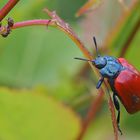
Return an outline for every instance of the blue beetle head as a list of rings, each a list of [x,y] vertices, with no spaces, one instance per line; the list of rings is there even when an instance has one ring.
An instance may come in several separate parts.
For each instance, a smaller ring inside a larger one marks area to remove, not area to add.
[[[104,67],[105,67],[106,63],[107,65],[107,60],[103,57],[100,56],[96,57],[93,61],[92,59],[93,66],[94,64],[96,68],[101,69]]]
[[[107,59],[104,57],[102,57],[99,55],[97,46],[96,39],[94,36],[93,39],[95,45],[96,53],[97,57],[93,60],[86,59],[82,58],[78,58],[76,57],[75,59],[86,61],[88,61],[92,62],[92,63],[96,68],[100,69],[104,68],[107,63]]]
[[[94,60],[90,60],[82,58],[78,58],[76,57],[75,59],[86,61],[88,61],[92,62],[92,63],[96,68],[101,69],[104,67],[105,67],[105,66],[107,63],[107,59],[105,59],[105,57],[98,56],[98,58],[97,56]]]

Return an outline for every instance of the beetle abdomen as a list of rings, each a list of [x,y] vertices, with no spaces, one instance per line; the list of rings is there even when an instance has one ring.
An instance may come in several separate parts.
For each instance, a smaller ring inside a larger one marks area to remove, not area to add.
[[[115,80],[114,83],[115,90],[116,90],[119,97],[125,107],[127,111],[127,112],[132,114],[140,110],[140,74],[136,69],[135,67],[131,65],[123,58],[119,58],[118,60],[126,69],[120,72],[120,73]]]

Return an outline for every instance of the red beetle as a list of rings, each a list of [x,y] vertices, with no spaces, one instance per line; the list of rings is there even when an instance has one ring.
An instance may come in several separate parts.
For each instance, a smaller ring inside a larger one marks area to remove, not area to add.
[[[98,82],[96,86],[97,89],[100,88],[100,87],[104,80],[104,78],[108,78],[108,82],[113,92],[113,99],[115,107],[118,112],[117,121],[118,126],[118,130],[122,133],[119,127],[120,117],[120,106],[117,97],[118,97],[126,109],[128,113],[132,114],[140,110],[140,73],[135,67],[130,64],[123,58],[119,58],[117,59],[111,56],[100,56],[98,53],[98,51],[95,37],[93,37],[97,54],[97,57],[93,60],[89,60],[81,58],[74,58],[77,59],[87,61],[91,61],[94,66],[98,69],[101,75],[101,79]]]
[[[114,86],[117,92],[119,97],[126,109],[128,113],[132,114],[140,110],[140,74],[138,70],[136,70],[136,68],[130,64],[123,58],[118,58],[119,63],[126,68],[125,70],[121,71],[121,72],[117,78],[115,80]]]

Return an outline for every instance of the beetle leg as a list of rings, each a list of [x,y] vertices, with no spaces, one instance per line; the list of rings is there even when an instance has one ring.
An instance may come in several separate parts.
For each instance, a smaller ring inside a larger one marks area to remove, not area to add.
[[[117,119],[117,123],[118,129],[122,136],[122,132],[120,128],[120,107],[117,97],[115,93],[113,93],[113,99],[115,107],[118,112]]]
[[[98,82],[96,86],[97,89],[99,89],[104,80],[104,77],[101,77],[101,78]]]

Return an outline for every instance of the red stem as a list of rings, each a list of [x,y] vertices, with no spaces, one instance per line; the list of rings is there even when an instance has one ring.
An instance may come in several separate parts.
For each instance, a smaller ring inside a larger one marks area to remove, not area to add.
[[[2,20],[11,10],[17,3],[19,0],[9,0],[6,4],[0,11],[0,21],[2,21]]]
[[[112,122],[114,130],[114,136],[115,140],[118,140],[118,129],[116,117],[114,105],[110,95],[109,96],[109,100],[108,101],[109,107],[111,114]]]
[[[51,20],[41,19],[38,19],[34,20],[29,20],[15,23],[12,28],[13,29],[20,28],[28,26],[39,25],[47,25],[45,26],[49,25],[47,24],[52,25],[51,22]]]

